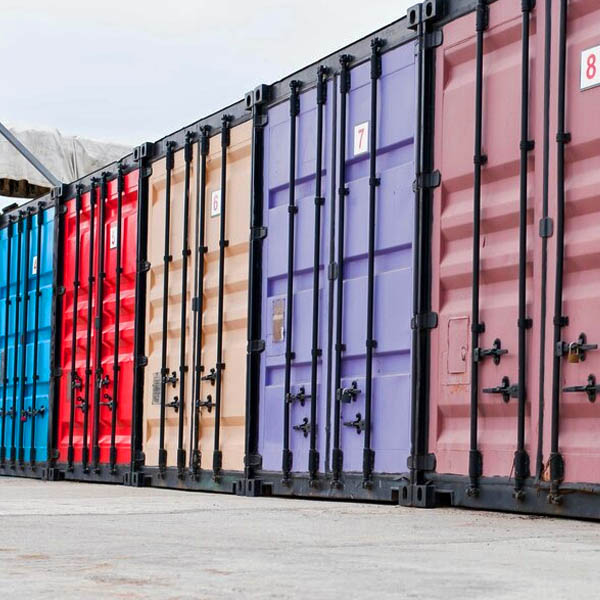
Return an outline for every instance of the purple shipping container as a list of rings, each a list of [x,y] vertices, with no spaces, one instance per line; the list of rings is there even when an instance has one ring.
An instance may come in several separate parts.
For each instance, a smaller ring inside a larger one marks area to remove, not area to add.
[[[318,329],[318,362],[316,394],[311,388],[316,162],[318,144],[317,125],[317,89],[307,84],[300,87],[298,112],[296,118],[295,173],[292,328],[289,396],[285,389],[289,236],[291,100],[270,106],[264,136],[264,224],[268,232],[263,251],[262,319],[266,348],[262,354],[258,448],[263,461],[259,477],[272,493],[392,499],[399,474],[406,471],[406,460],[410,452],[412,274],[414,209],[415,50],[414,41],[392,49],[382,48],[376,85],[376,168],[375,203],[373,338],[376,342],[373,352],[370,447],[373,452],[373,485],[362,486],[366,415],[368,260],[372,103],[371,61],[353,60],[349,66],[350,85],[347,95],[340,92],[341,74],[329,78],[323,113],[322,172]],[[340,221],[338,188],[346,186],[344,201],[341,386],[347,393],[336,390],[336,306],[340,268],[337,258]],[[315,428],[318,455],[318,477],[309,477],[310,429]],[[338,485],[330,485],[335,464],[336,428],[343,457],[342,472]],[[340,137],[345,132],[345,181],[340,180]],[[291,455],[288,476],[283,468],[286,428]],[[340,417],[336,427],[336,397],[345,400],[339,403]],[[311,420],[311,405],[316,402],[316,425]],[[346,122],[341,124],[344,100],[346,104]],[[290,416],[286,425],[285,404]]]

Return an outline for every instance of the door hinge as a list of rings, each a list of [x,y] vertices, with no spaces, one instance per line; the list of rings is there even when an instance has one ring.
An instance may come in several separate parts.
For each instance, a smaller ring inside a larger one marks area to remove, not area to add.
[[[259,339],[257,340],[249,340],[247,346],[247,353],[259,353],[264,351],[266,346],[264,340]]]
[[[333,262],[328,264],[328,280],[333,280],[337,279],[338,275],[338,266],[336,262]]]
[[[413,183],[413,192],[415,192],[419,189],[433,189],[439,187],[441,183],[441,174],[439,170],[436,170],[430,173],[420,173],[416,175],[416,178]]]
[[[266,227],[258,226],[260,227],[255,227],[251,228],[251,232],[250,241],[257,241],[265,239],[267,236],[268,230]]]
[[[428,33],[425,35],[424,46],[425,49],[433,49],[439,47],[443,44],[443,31],[439,29],[433,31]]]
[[[433,329],[437,328],[438,324],[438,314],[434,312],[427,313],[415,314],[411,320],[411,329],[424,330]]]
[[[140,355],[142,356],[138,356],[136,360],[136,366],[139,367],[143,367],[147,366],[148,362],[148,360],[146,356]]]
[[[436,456],[432,453],[427,454],[419,455],[412,455],[407,458],[407,467],[409,470],[430,471],[435,471],[436,467]]]

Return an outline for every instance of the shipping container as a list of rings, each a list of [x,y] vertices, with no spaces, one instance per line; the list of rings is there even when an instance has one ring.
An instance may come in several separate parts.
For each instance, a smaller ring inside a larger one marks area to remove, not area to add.
[[[67,187],[62,194],[60,250],[61,262],[58,285],[60,292],[55,345],[56,363],[56,418],[55,457],[49,478],[59,478],[119,482],[129,477],[131,457],[134,371],[134,336],[136,309],[136,276],[138,263],[136,259],[138,219],[138,171],[132,161],[112,164],[101,172]]]
[[[415,131],[419,98],[417,36],[406,18],[270,87],[270,99],[263,111],[262,149],[254,152],[263,159],[260,195],[264,239],[261,248],[261,329],[250,336],[251,347],[260,349],[259,371],[252,369],[249,380],[250,406],[255,401],[255,429],[250,428],[247,462],[252,466],[252,493],[386,500],[397,500],[405,475],[410,451],[412,334],[415,222]]]
[[[244,476],[246,409],[246,364],[251,166],[252,162],[252,124],[242,102],[232,112],[223,113],[219,127],[203,122],[185,131],[182,143],[173,136],[156,145],[148,187],[148,263],[146,304],[145,353],[141,453],[136,476],[140,484],[230,492],[235,492]]]
[[[414,427],[425,442],[414,450],[411,494],[420,493],[423,506],[444,503],[471,507],[589,517],[600,517],[599,481],[600,449],[594,437],[597,345],[600,334],[593,318],[597,253],[594,248],[595,176],[599,162],[600,124],[586,117],[599,101],[594,60],[600,60],[598,26],[600,10],[587,0],[554,2],[478,2],[476,12],[443,26],[443,42],[435,51],[435,129],[434,164],[442,173],[441,186],[435,191],[432,240],[432,306],[440,322],[431,332],[429,412]],[[426,368],[414,375],[427,381]]]
[[[0,475],[42,477],[48,459],[51,440],[51,416],[50,363],[51,349],[54,258],[55,254],[55,207],[49,196],[3,213],[0,219],[0,261],[5,267],[0,275],[0,374],[3,382],[0,416]]]

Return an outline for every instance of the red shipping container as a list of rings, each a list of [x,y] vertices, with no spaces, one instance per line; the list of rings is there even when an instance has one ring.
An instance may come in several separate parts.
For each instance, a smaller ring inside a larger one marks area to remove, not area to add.
[[[600,6],[590,0],[538,1],[530,13],[528,59],[529,79],[522,95],[524,23],[521,0],[511,0],[488,5],[489,19],[483,28],[481,127],[481,210],[479,243],[480,269],[475,268],[474,249],[477,156],[479,151],[476,135],[477,13],[472,13],[445,26],[443,43],[436,51],[435,130],[435,167],[442,172],[442,184],[435,192],[432,247],[432,310],[439,315],[439,325],[431,332],[431,351],[428,450],[435,458],[435,468],[425,478],[435,486],[434,498],[457,505],[600,518],[600,413],[594,402],[600,389],[595,377],[600,377],[600,325],[595,315],[600,304],[598,242],[598,194],[600,174],[600,121],[595,117],[600,99]],[[519,315],[519,258],[524,268],[524,315]],[[561,118],[561,57],[565,57],[564,124]],[[473,292],[479,288],[479,316],[472,309]],[[526,183],[526,210],[520,210],[521,184]],[[523,138],[521,112],[524,106],[529,119]],[[525,231],[525,253],[519,254],[520,231]],[[560,206],[564,206],[564,243],[561,233]],[[560,251],[564,251],[562,286],[560,270]],[[524,330],[524,346],[519,347],[519,328]],[[519,371],[519,355],[525,356],[523,371]],[[565,166],[563,178],[560,163],[563,151]],[[523,147],[528,157],[521,163]],[[479,271],[479,286],[473,275]]]
[[[119,194],[119,178],[95,181],[92,188],[65,202],[66,212],[64,216],[63,294],[59,335],[58,364],[61,373],[57,409],[57,466],[66,478],[111,480],[120,481],[129,470],[131,454],[134,353],[134,341],[138,171],[122,175],[122,190]],[[74,326],[76,343],[73,357],[73,344]],[[90,193],[96,201],[90,206]],[[119,221],[119,195],[121,200]]]

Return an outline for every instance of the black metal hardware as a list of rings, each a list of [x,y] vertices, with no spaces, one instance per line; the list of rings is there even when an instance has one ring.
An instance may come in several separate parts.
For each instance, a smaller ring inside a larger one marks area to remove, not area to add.
[[[88,410],[88,402],[82,397],[80,396],[76,398],[75,407],[80,410],[85,414]]]
[[[570,140],[566,129],[566,71],[567,49],[567,24],[568,0],[560,0],[558,77],[557,112],[557,163],[556,178],[557,188],[556,247],[554,313],[554,327],[553,344],[556,349],[561,339],[561,331],[564,321],[562,313],[564,265],[565,193],[565,145]],[[548,499],[552,503],[558,503],[560,496],[559,488],[564,474],[564,470],[555,466],[564,464],[559,452],[560,398],[561,357],[554,355],[553,362],[552,387],[552,411],[550,457],[550,470],[551,488]]]
[[[214,368],[210,368],[209,372],[207,375],[200,377],[201,381],[209,381],[214,387],[216,380],[217,375],[216,373],[216,369]]]
[[[310,411],[310,420],[315,426],[310,429],[309,470],[310,480],[314,482],[317,476],[319,461],[319,454],[316,447],[317,422],[317,406],[318,362],[321,352],[319,345],[319,298],[320,288],[319,283],[321,258],[320,254],[321,240],[321,214],[325,201],[322,195],[323,125],[323,116],[327,95],[327,68],[320,66],[317,72],[317,120],[316,143],[314,218],[313,251],[313,279],[312,312],[311,372],[311,387],[313,398]],[[301,387],[302,397],[298,398],[303,407],[306,398],[303,387]]]
[[[481,169],[488,159],[482,151],[483,91],[483,54],[484,32],[488,26],[488,19],[489,9],[487,0],[478,0],[476,8],[476,63],[475,86],[475,131],[474,152],[473,215],[472,308],[471,318],[472,328],[472,335],[471,346],[474,350],[473,355],[471,373],[470,439],[470,466],[469,470],[470,484],[470,493],[476,495],[481,474],[481,455],[478,449],[478,405],[479,383],[479,357],[475,349],[479,349],[479,336],[482,324],[479,317],[480,273],[480,232],[481,210]]]
[[[104,392],[103,396],[103,400],[98,402],[98,407],[103,406],[107,407],[110,411],[113,411],[114,405],[113,397],[110,395]],[[112,444],[111,447],[112,449]]]
[[[336,392],[336,401],[343,403],[350,403],[356,400],[356,397],[362,392],[358,388],[357,381],[352,381],[350,387],[344,388],[338,388]]]
[[[487,356],[491,356],[495,365],[499,365],[501,360],[502,355],[508,354],[508,349],[502,349],[501,342],[500,338],[496,338],[493,343],[491,348],[486,349],[484,348],[475,348],[473,354],[473,361],[478,362]]]
[[[356,429],[356,433],[360,435],[361,432],[366,430],[366,425],[365,421],[362,417],[361,413],[356,413],[355,420],[353,421],[344,422],[343,425],[347,427],[352,427]]]
[[[341,374],[343,345],[343,291],[344,269],[345,217],[345,211],[346,197],[349,192],[346,183],[347,99],[351,84],[351,76],[350,65],[353,59],[351,55],[343,54],[339,59],[341,68],[339,76],[340,110],[338,197],[338,205],[337,216],[338,220],[337,253],[336,304],[334,386],[336,390],[341,389]],[[336,395],[334,406],[334,426],[332,456],[332,487],[336,488],[341,485],[340,479],[343,468],[343,452],[340,444],[341,440],[340,422],[341,418],[341,399]]]
[[[116,405],[118,393],[119,356],[120,340],[120,311],[122,260],[122,205],[124,189],[124,180],[123,165],[119,162],[117,174],[117,199],[115,263],[115,312],[114,335],[113,344],[114,348],[113,357],[113,378],[112,395],[110,399],[111,421],[110,458],[110,469],[114,474],[116,467],[117,450],[116,447],[116,432],[117,416]]]
[[[246,404],[245,457],[258,456],[259,433],[258,424],[260,389],[260,353],[264,348],[261,319],[262,291],[262,277],[263,237],[253,233],[262,230],[267,233],[263,223],[264,191],[264,130],[267,122],[266,101],[269,95],[269,88],[265,84],[254,89],[252,105],[252,146],[250,192],[250,235],[248,270],[247,354],[246,361]],[[261,464],[246,460],[245,465],[245,476],[247,480],[254,478],[256,471]]]
[[[311,425],[308,418],[304,417],[302,422],[301,424],[292,426],[292,430],[299,431],[303,432],[303,434],[305,438],[309,436],[309,434],[312,430]]]
[[[297,393],[293,394],[294,393],[288,393],[285,398],[286,402],[291,404],[295,401],[299,401],[300,405],[304,407],[306,399],[313,397],[311,394],[305,394],[305,386],[300,386]]]
[[[95,344],[96,386],[94,396],[93,427],[92,434],[92,468],[97,469],[100,455],[99,438],[99,411],[101,391],[104,386],[108,385],[108,378],[103,377],[102,360],[103,337],[104,289],[105,272],[106,204],[108,197],[108,190],[107,173],[103,172],[101,176],[101,190],[98,209],[99,215],[98,238],[97,280],[96,295],[96,310],[95,323],[96,327]]]
[[[211,413],[213,408],[217,405],[213,401],[212,395],[208,394],[205,401],[198,401],[197,403],[197,407],[200,408],[206,408],[209,413]]]
[[[35,286],[34,321],[33,362],[32,369],[33,373],[31,409],[33,417],[39,414],[44,414],[45,407],[37,408],[36,404],[37,398],[37,387],[39,376],[38,372],[39,340],[39,318],[41,278],[42,252],[42,230],[44,218],[44,213],[41,208],[37,214],[37,235],[36,240],[37,262]],[[35,441],[36,435],[35,419],[32,418],[30,432],[30,453],[29,460],[32,465],[35,463]]]
[[[23,323],[23,332],[21,338],[21,361],[19,403],[19,410],[22,414],[24,408],[26,385],[27,340],[27,323],[29,311],[29,268],[31,244],[32,216],[30,212],[25,216],[25,228],[23,234],[25,237],[25,254],[23,264],[23,315],[22,319]],[[20,420],[18,431],[18,459],[21,465],[24,460],[24,450],[23,443],[24,435],[23,420]],[[15,345],[15,359],[17,355],[17,345]]]
[[[22,221],[20,218],[16,224],[18,240],[17,243],[17,264],[16,277],[15,300],[15,325],[14,342],[13,346],[14,350],[14,356],[16,357],[18,352],[20,336],[19,336],[21,295],[22,245]],[[18,360],[14,360],[13,369],[13,400],[12,405],[13,417],[11,423],[11,433],[10,438],[11,442],[10,451],[10,462],[11,466],[15,466],[16,456],[15,436],[16,430],[16,420],[13,416],[16,414],[17,400],[17,393],[19,377],[18,370]]]
[[[177,379],[173,372],[174,379],[167,377],[169,371],[167,367],[168,327],[169,297],[169,269],[172,258],[170,254],[170,231],[171,209],[171,187],[172,171],[174,167],[174,142],[167,142],[165,162],[166,166],[165,201],[164,253],[163,262],[163,300],[162,323],[161,358],[161,372],[163,376],[161,383],[160,398],[159,456],[159,468],[162,472],[166,466],[167,454],[165,447],[166,390],[166,386],[169,382],[175,387]]]
[[[527,282],[527,231],[528,187],[528,153],[532,151],[535,145],[533,141],[529,139],[529,93],[530,81],[529,72],[530,58],[529,54],[530,36],[530,13],[532,6],[532,0],[522,0],[522,45],[521,68],[521,128],[520,151],[520,184],[519,207],[519,264],[518,287],[518,379],[519,383],[516,387],[518,402],[517,429],[517,448],[513,462],[515,473],[515,497],[522,500],[524,496],[523,488],[525,480],[530,475],[528,467],[530,458],[524,457],[525,452],[526,384],[526,370],[527,356],[526,331],[531,320],[527,316],[526,286]],[[527,465],[527,471],[522,470]]]
[[[175,413],[178,413],[181,405],[181,403],[178,397],[179,396],[174,396],[172,401],[166,403],[166,407],[173,408]]]
[[[182,236],[182,272],[181,295],[180,334],[179,379],[179,397],[182,408],[185,404],[185,377],[188,367],[185,363],[186,354],[187,312],[188,263],[191,252],[189,246],[189,214],[191,167],[193,156],[193,143],[194,135],[192,131],[187,131],[185,136],[184,157],[185,164],[184,171],[184,186]],[[177,467],[181,475],[186,463],[185,449],[183,445],[184,427],[184,412],[182,409],[179,414],[178,425]]]
[[[198,407],[200,400],[202,361],[202,330],[204,287],[205,255],[206,175],[207,158],[209,150],[209,141],[210,127],[206,126],[200,129],[199,150],[196,154],[196,212],[194,250],[195,258],[192,308],[193,314],[192,332],[193,337],[192,344],[193,349],[192,364],[192,394],[194,406]],[[190,423],[190,467],[195,473],[200,465],[198,446],[198,433],[199,425],[198,412],[196,409]]]
[[[382,73],[381,60],[381,51],[385,41],[379,38],[374,38],[371,42],[371,58],[370,62],[371,70],[371,94],[369,136],[369,207],[368,230],[367,275],[366,356],[365,379],[365,432],[363,454],[363,485],[369,485],[372,479],[372,473],[371,466],[374,462],[373,451],[371,447],[371,421],[373,377],[373,353],[377,343],[374,337],[374,307],[375,259],[376,210],[377,190],[381,180],[376,176],[377,138],[377,116],[378,80]]]
[[[545,7],[544,40],[544,84],[543,107],[543,149],[542,166],[543,174],[542,197],[542,217],[539,224],[542,241],[541,256],[540,311],[540,347],[538,401],[538,433],[536,457],[536,476],[537,482],[541,480],[544,467],[543,450],[544,417],[545,407],[545,368],[546,336],[547,294],[548,249],[548,239],[553,233],[553,220],[548,216],[549,208],[549,180],[550,122],[551,51],[552,39],[552,0],[546,0]]]
[[[295,247],[295,216],[298,211],[295,198],[296,194],[296,143],[297,117],[300,111],[299,90],[302,83],[293,79],[290,83],[290,135],[289,158],[289,169],[288,234],[287,267],[286,306],[285,347],[284,399],[290,394],[291,378],[291,362],[293,358],[292,348],[293,330],[294,253]],[[290,449],[289,431],[290,425],[290,415],[289,402],[284,402],[283,429],[282,470],[284,480],[288,480],[293,459]]]
[[[586,385],[573,386],[565,387],[561,390],[565,393],[580,393],[578,392],[586,393],[590,402],[594,403],[597,395],[600,390],[600,386],[596,382],[596,378],[594,374],[589,374]]]
[[[501,385],[496,387],[488,388],[484,388],[481,392],[488,394],[501,394],[504,402],[507,403],[510,401],[510,398],[518,398],[519,390],[520,385],[516,384],[511,385],[510,381],[508,376],[503,376]]]
[[[222,375],[223,364],[222,358],[224,303],[225,250],[226,242],[227,172],[227,149],[230,143],[230,128],[232,119],[230,115],[223,115],[221,131],[221,195],[219,253],[218,282],[217,334],[216,347],[215,413],[213,463],[213,476],[217,477],[221,471],[222,457],[220,449],[220,431],[221,409]]]
[[[148,227],[149,177],[152,172],[149,163],[152,152],[153,144],[146,143],[134,149],[133,160],[137,162],[138,171],[136,200],[137,204],[136,233],[135,309],[134,326],[133,356],[135,361],[133,375],[133,396],[131,416],[131,426],[130,481],[143,481],[144,477],[138,477],[137,470],[143,461],[143,403],[145,368],[148,363],[145,350],[147,273],[149,268],[149,263],[147,259],[148,237]]]
[[[2,363],[2,415],[0,447],[0,465],[4,465],[6,457],[6,448],[5,444],[7,403],[8,375],[8,344],[9,338],[8,333],[9,329],[11,300],[10,299],[10,290],[12,255],[13,224],[9,222],[7,226],[7,243],[6,266],[6,286],[4,318],[4,332],[5,330]]]

